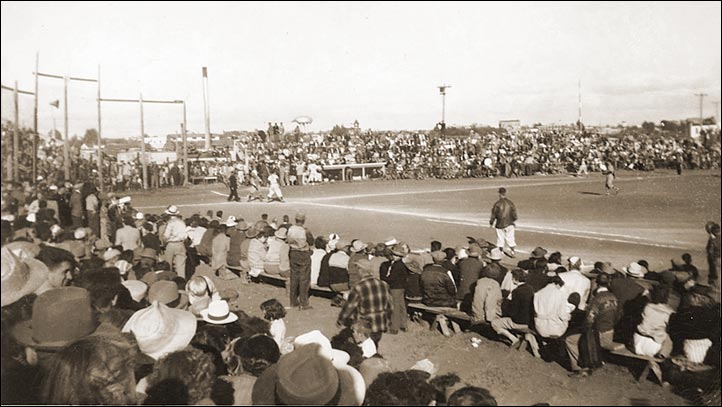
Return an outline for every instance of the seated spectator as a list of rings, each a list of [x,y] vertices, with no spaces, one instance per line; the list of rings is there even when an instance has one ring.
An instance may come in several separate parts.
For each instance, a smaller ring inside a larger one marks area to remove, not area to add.
[[[422,303],[428,306],[456,308],[456,298],[457,290],[449,271],[443,268],[441,264],[446,258],[446,254],[441,251],[436,251],[431,253],[435,264],[425,266],[421,278]]]
[[[268,368],[278,362],[281,356],[278,346],[272,338],[264,334],[256,334],[249,337],[239,339],[232,346],[232,352],[228,364],[230,375],[221,378],[231,383],[234,389],[234,405],[252,405],[252,391],[258,377],[262,375]]]
[[[152,387],[164,380],[171,379],[177,379],[183,382],[186,386],[188,390],[188,402],[190,405],[199,404],[213,404],[210,398],[212,387],[214,383],[216,375],[214,364],[210,355],[192,347],[187,348],[170,353],[158,360],[153,368],[153,372],[146,378],[148,387]]]
[[[135,312],[123,328],[123,332],[132,332],[135,337],[141,351],[151,357],[157,360],[170,353],[184,348],[188,345],[195,334],[197,325],[196,319],[190,312],[170,308],[155,301],[150,307]]]
[[[321,264],[323,259],[327,253],[326,248],[328,243],[327,239],[323,236],[318,235],[315,239],[314,244],[314,248],[313,252],[311,256],[311,274],[310,285],[317,285],[321,268]],[[286,214],[284,219],[288,218]]]
[[[535,294],[533,299],[534,309],[534,326],[539,335],[545,338],[557,338],[562,336],[567,330],[572,313],[576,307],[568,302],[569,295],[563,290],[564,282],[559,276],[554,276],[546,286]]]
[[[591,281],[581,273],[582,260],[577,256],[573,256],[568,259],[569,271],[559,274],[564,283],[563,289],[566,291],[567,296],[575,292],[579,294],[580,298],[580,302],[579,309],[584,311],[589,298],[591,287]]]
[[[669,322],[669,333],[674,343],[675,350],[683,353],[687,360],[694,364],[700,364],[706,361],[719,367],[720,325],[720,314],[719,303],[715,303],[710,296],[710,288],[699,285],[689,290],[685,295],[677,313],[671,315]]]
[[[312,405],[361,405],[364,399],[366,388],[363,378],[357,370],[347,365],[336,364],[322,355],[320,346],[316,344],[310,344],[295,347],[294,351],[280,358],[277,364],[271,366],[257,379],[252,392],[253,405],[297,405],[301,404]]]
[[[669,293],[669,287],[663,285],[659,285],[654,287],[650,293],[650,298],[649,302],[644,309],[642,316],[642,322],[637,326],[637,330],[633,336],[634,353],[645,356],[652,356],[660,358],[665,358],[670,355],[672,348],[672,342],[667,330],[669,319],[674,310],[667,304]]]
[[[401,330],[407,330],[408,318],[405,296],[405,288],[408,276],[411,272],[403,260],[404,250],[401,245],[397,244],[391,251],[391,260],[382,264],[380,272],[381,280],[388,284],[394,304],[389,331],[390,334],[396,334]]]
[[[500,261],[502,258],[502,254],[501,250],[497,248],[492,248],[487,258],[488,262],[486,266],[486,275],[494,275],[497,277],[494,277],[500,285],[501,285],[504,280],[509,270],[501,264]],[[489,271],[493,269],[496,271]]]
[[[472,321],[474,323],[492,322],[496,319],[501,317],[502,292],[499,283],[499,278],[500,268],[492,265],[483,268],[482,277],[477,281],[474,293],[471,311]],[[497,250],[500,256],[501,251]]]
[[[447,403],[448,406],[497,406],[496,400],[487,389],[474,386],[467,386],[457,390],[449,396]]]
[[[268,251],[267,251],[264,263],[264,269],[266,273],[274,275],[280,275],[287,278],[290,274],[290,260],[289,255],[290,247],[286,242],[287,229],[281,228],[274,232],[272,236],[268,238],[267,243]]]
[[[613,341],[614,335],[614,327],[619,319],[619,311],[616,297],[609,289],[612,278],[606,274],[600,274],[597,279],[597,291],[586,311],[585,319],[582,327],[583,331],[593,329],[599,332],[599,340],[600,344],[603,349],[614,349],[619,346]],[[584,377],[590,374],[590,368],[586,367],[582,368],[579,364],[580,351],[579,346],[579,342],[582,334],[573,334],[565,337],[565,346],[571,363],[572,375]]]
[[[286,316],[286,311],[283,305],[277,299],[271,299],[263,302],[260,307],[264,314],[264,319],[270,321],[270,333],[278,345],[279,349],[283,349],[286,335],[286,324],[283,318]]]
[[[423,300],[421,289],[421,275],[422,275],[425,262],[423,258],[420,254],[412,253],[408,253],[402,260],[409,272],[404,285],[404,292],[406,303],[419,303]]]
[[[426,406],[436,400],[436,389],[428,382],[429,374],[425,372],[417,370],[409,370],[397,372],[379,374],[374,381],[370,384],[368,388],[364,405],[371,406],[385,406],[408,405]]]
[[[246,232],[246,236],[249,241],[248,253],[249,275],[253,277],[258,277],[264,270],[264,260],[266,257],[267,252],[266,245],[267,237],[264,231],[255,228],[251,228]]]
[[[147,389],[147,395],[142,405],[189,405],[189,399],[188,388],[182,380],[174,378],[162,380]]]
[[[71,344],[57,353],[53,358],[41,385],[40,395],[41,403],[74,405],[137,404],[133,366],[133,361],[137,352],[133,342],[127,335],[106,333],[101,335],[90,335]]]
[[[328,259],[328,263],[327,270],[324,270],[324,263],[321,267],[321,274],[328,275],[328,287],[337,293],[341,293],[350,290],[349,282],[348,267],[350,257],[348,251],[351,245],[350,242],[343,240],[339,240],[336,244],[336,250],[331,253]],[[322,280],[320,276],[318,280]]]
[[[482,271],[486,265],[480,258],[482,251],[480,246],[474,243],[469,246],[468,253],[469,257],[459,261],[457,265],[459,273],[459,281],[457,295],[457,299],[461,304],[461,311],[469,310],[471,305],[476,283],[480,279]]]
[[[526,275],[522,269],[516,269],[511,272],[514,281],[519,286],[512,292],[512,298],[508,303],[508,307],[503,307],[502,317],[492,321],[492,327],[496,333],[510,339],[513,348],[520,339],[511,331],[528,329],[533,317],[533,304],[534,290],[532,286],[526,283]],[[525,338],[530,344],[535,358],[540,356],[538,351],[539,347],[533,334],[525,333]]]

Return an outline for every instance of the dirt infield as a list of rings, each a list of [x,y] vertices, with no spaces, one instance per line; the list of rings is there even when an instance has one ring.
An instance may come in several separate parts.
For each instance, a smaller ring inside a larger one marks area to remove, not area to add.
[[[641,258],[647,259],[654,270],[667,267],[671,258],[689,251],[700,269],[705,269],[704,250],[706,239],[704,225],[708,220],[720,221],[720,177],[718,172],[688,172],[680,177],[667,172],[647,173],[622,173],[618,181],[621,191],[618,196],[604,196],[602,177],[576,178],[563,176],[510,179],[485,179],[339,183],[283,189],[288,203],[244,203],[226,202],[223,195],[227,192],[221,184],[134,194],[133,205],[145,212],[158,213],[169,204],[179,205],[183,214],[204,213],[210,209],[250,220],[259,219],[262,213],[268,213],[271,219],[301,210],[307,213],[307,225],[315,234],[335,232],[344,237],[375,241],[394,236],[418,248],[427,247],[431,240],[439,240],[452,247],[466,243],[465,236],[482,236],[491,241],[495,232],[488,227],[488,214],[499,186],[506,186],[520,213],[518,238],[521,251],[527,252],[539,245],[551,250],[560,250],[564,256],[579,255],[586,261],[611,260],[617,268]],[[557,363],[547,363],[526,352],[511,351],[506,345],[482,337],[476,332],[465,332],[448,338],[412,322],[408,332],[384,336],[379,351],[398,369],[408,368],[420,359],[428,358],[439,366],[440,373],[457,372],[465,383],[488,388],[502,405],[530,405],[541,402],[559,405],[678,405],[688,403],[685,399],[649,380],[635,381],[642,367],[608,364],[588,378],[569,378],[565,369]],[[329,300],[313,296],[310,311],[290,310],[287,316],[288,335],[294,336],[318,328],[329,337],[336,333],[335,320],[340,309],[331,307]],[[243,310],[260,317],[259,304],[266,299],[275,298],[288,305],[284,289],[263,284],[248,286],[233,281],[217,281],[220,287],[232,287],[240,291]],[[473,337],[482,338],[478,349],[470,344]]]
[[[703,227],[708,220],[720,222],[720,172],[690,171],[678,176],[669,171],[651,173],[625,172],[617,179],[622,191],[616,196],[605,196],[603,177],[594,174],[585,179],[568,176],[482,179],[407,181],[382,181],[326,184],[315,186],[283,188],[288,203],[226,202],[223,196],[227,192],[222,184],[134,194],[133,205],[147,212],[159,212],[169,204],[178,205],[184,214],[220,210],[229,215],[256,221],[263,212],[280,219],[285,213],[292,217],[297,210],[307,213],[307,226],[315,233],[337,233],[346,238],[375,242],[392,235],[417,248],[426,248],[433,239],[451,247],[466,244],[466,236],[481,236],[491,241],[495,240],[494,230],[488,227],[489,210],[497,198],[497,188],[504,185],[519,211],[517,239],[522,257],[539,245],[551,251],[560,250],[565,257],[579,255],[586,263],[601,260],[611,261],[617,269],[637,260],[646,259],[654,271],[667,268],[672,258],[688,251],[700,270],[707,269],[704,251],[707,237]]]

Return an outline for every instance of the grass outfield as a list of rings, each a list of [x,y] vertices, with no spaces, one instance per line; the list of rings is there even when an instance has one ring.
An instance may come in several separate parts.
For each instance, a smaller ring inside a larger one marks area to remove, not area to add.
[[[314,233],[336,232],[345,238],[375,242],[390,236],[406,241],[414,248],[426,248],[431,240],[440,240],[446,247],[466,244],[466,236],[480,236],[495,242],[495,231],[488,227],[489,212],[496,199],[498,187],[505,186],[519,213],[517,237],[520,258],[539,245],[551,251],[560,250],[564,256],[579,255],[586,262],[609,260],[619,269],[632,261],[646,259],[654,270],[667,268],[671,258],[688,251],[706,279],[705,247],[707,239],[704,226],[707,221],[720,222],[720,172],[716,171],[687,171],[681,177],[670,171],[659,171],[651,173],[621,172],[618,177],[619,195],[606,197],[603,177],[596,173],[582,179],[568,176],[544,176],[488,179],[372,181],[283,188],[287,203],[226,202],[227,189],[221,184],[133,194],[133,205],[140,210],[156,214],[170,204],[178,205],[184,215],[211,210],[224,210],[224,216],[233,215],[256,221],[263,212],[274,218],[287,214],[292,217],[299,209],[307,213],[307,227]]]

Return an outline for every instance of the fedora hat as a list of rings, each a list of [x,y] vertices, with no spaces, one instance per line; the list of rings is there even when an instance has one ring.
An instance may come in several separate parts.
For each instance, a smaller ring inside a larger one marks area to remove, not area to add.
[[[357,239],[358,240],[354,240],[351,246],[351,252],[356,253],[358,253],[364,250],[368,247],[367,244],[362,241]]]
[[[254,385],[252,393],[252,401],[254,405],[275,405],[279,400],[282,404],[291,405],[324,405],[337,400],[336,405],[361,405],[365,397],[366,387],[362,375],[355,369],[347,365],[337,366],[321,354],[320,344],[308,344],[296,348],[291,352],[281,357],[278,363],[270,367],[259,377]]]
[[[249,239],[257,237],[259,233],[259,231],[255,226],[248,228],[245,232],[245,237]]]
[[[238,225],[238,223],[236,219],[236,217],[231,215],[232,216],[229,216],[225,223],[226,226],[229,227],[234,227]]]
[[[274,234],[275,237],[281,239],[286,239],[287,237],[287,229],[285,228],[279,228]]]
[[[129,292],[132,298],[136,302],[141,302],[145,297],[148,290],[148,286],[145,282],[137,280],[126,280],[121,283]]]
[[[482,252],[481,246],[476,243],[473,243],[469,245],[468,251],[468,255],[471,257],[477,257],[481,256]],[[461,250],[457,250],[457,254],[459,251]]]
[[[544,248],[540,247],[536,247],[532,252],[531,254],[531,258],[536,258],[534,259],[543,258],[548,252]]]
[[[150,285],[147,298],[150,303],[157,301],[166,305],[180,299],[180,294],[176,283],[172,281],[162,280]]]
[[[494,247],[490,252],[488,259],[493,260],[501,260],[502,258],[502,251],[498,247]]]
[[[92,333],[97,328],[93,315],[90,294],[86,289],[78,287],[64,287],[50,290],[38,296],[33,305],[31,319],[17,324],[13,329],[14,337],[22,344],[34,348],[44,350],[57,350]]]
[[[351,246],[351,242],[350,242],[346,240],[341,240],[339,239],[335,244],[335,248],[338,250],[343,250]]]
[[[623,270],[629,275],[636,278],[643,278],[646,273],[646,269],[637,263],[633,262],[627,267],[623,268]]]
[[[176,216],[180,214],[179,211],[178,207],[174,205],[169,205],[165,212],[165,213],[172,216]]]
[[[2,268],[1,290],[2,294],[0,299],[3,307],[11,304],[17,301],[24,296],[34,292],[48,279],[48,269],[45,264],[33,258],[29,248],[23,249],[24,245],[12,243],[2,248],[1,254]],[[25,244],[32,246],[29,242]],[[14,251],[12,247],[16,247]]]
[[[123,328],[122,332],[132,332],[135,337],[141,351],[157,360],[169,353],[175,352],[188,346],[196,331],[196,317],[188,311],[171,308],[156,301],[148,307],[134,313]]]
[[[212,324],[219,325],[230,323],[238,320],[238,316],[234,313],[230,313],[230,308],[228,302],[224,300],[220,300],[216,301],[212,301],[206,309],[200,311],[201,318],[205,321]]]
[[[112,248],[110,248],[103,253],[103,260],[107,262],[108,261],[112,260],[114,258],[118,257],[122,254],[119,250]]]
[[[397,239],[394,237],[390,237],[386,239],[385,238],[384,244],[388,247],[394,246],[395,245],[399,243]]]
[[[442,251],[435,251],[430,253],[432,258],[435,263],[439,263],[444,261],[446,258],[446,253]]]
[[[410,252],[408,245],[403,242],[399,242],[395,244],[391,250],[392,254],[396,255],[397,256],[403,257],[409,254]]]
[[[329,339],[318,330],[313,330],[298,336],[293,340],[294,347],[300,347],[306,345],[315,344],[319,346],[319,351],[320,355],[330,360],[334,366],[339,367],[347,364],[350,359],[350,355],[343,351],[333,348]]]

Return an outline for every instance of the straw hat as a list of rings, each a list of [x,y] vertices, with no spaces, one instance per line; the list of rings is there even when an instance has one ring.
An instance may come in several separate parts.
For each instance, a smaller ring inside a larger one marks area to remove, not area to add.
[[[48,269],[45,264],[31,257],[28,252],[20,248],[17,251],[21,256],[16,255],[14,250],[10,247],[12,243],[1,249],[2,268],[1,287],[2,294],[0,298],[2,306],[10,305],[24,296],[32,293],[42,285],[48,278]]]
[[[636,278],[643,278],[646,273],[646,269],[637,263],[633,262],[627,267],[623,268],[624,271],[629,275]]]
[[[217,301],[212,301],[206,309],[200,311],[200,314],[203,320],[209,323],[219,325],[230,323],[238,320],[238,316],[234,313],[231,313],[228,302],[224,300],[219,300]]]

